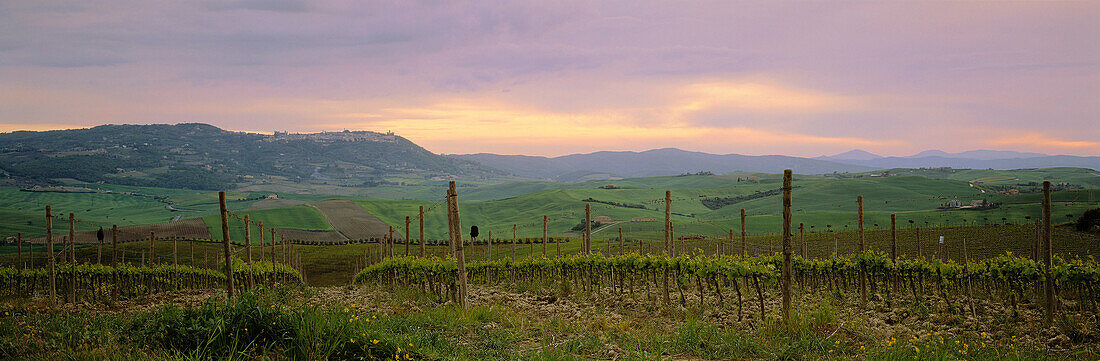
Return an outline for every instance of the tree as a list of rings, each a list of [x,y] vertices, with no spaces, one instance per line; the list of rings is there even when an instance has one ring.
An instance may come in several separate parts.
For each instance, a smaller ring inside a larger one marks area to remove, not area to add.
[[[1100,231],[1100,208],[1086,210],[1078,219],[1076,222],[1076,230],[1086,232],[1096,232]]]

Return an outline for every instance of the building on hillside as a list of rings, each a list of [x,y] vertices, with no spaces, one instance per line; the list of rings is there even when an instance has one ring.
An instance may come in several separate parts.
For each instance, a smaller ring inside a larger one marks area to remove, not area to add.
[[[631,220],[633,222],[655,222],[657,221],[657,217],[632,217]]]
[[[986,202],[984,199],[981,199],[977,200],[972,200],[969,205],[972,207],[982,207],[986,206]]]
[[[599,216],[592,218],[592,221],[604,223],[610,222],[612,221],[611,217],[607,216]]]
[[[962,202],[957,199],[954,199],[949,201],[943,206],[950,208],[957,208],[962,207]]]

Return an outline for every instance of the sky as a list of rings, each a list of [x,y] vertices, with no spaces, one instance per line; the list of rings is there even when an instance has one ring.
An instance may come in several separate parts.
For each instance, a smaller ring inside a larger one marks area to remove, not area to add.
[[[551,156],[607,150],[642,150],[669,147],[723,154],[816,156],[860,149],[883,155],[907,155],[931,148],[954,152],[980,148],[1078,155],[1100,154],[1100,1],[833,2],[725,1],[291,1],[0,1],[0,132],[131,124],[202,122],[237,131],[391,130],[432,151],[447,154],[484,152]]]

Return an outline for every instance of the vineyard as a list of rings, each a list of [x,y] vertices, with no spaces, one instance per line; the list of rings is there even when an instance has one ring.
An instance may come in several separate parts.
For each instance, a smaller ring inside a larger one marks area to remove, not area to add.
[[[487,285],[499,284],[532,283],[550,280],[561,283],[561,287],[596,293],[604,291],[671,307],[673,302],[684,308],[692,298],[702,307],[726,308],[735,304],[739,321],[745,312],[759,312],[759,319],[765,318],[764,299],[775,298],[780,291],[781,256],[749,257],[723,256],[719,257],[644,255],[633,254],[622,256],[580,255],[558,258],[537,258],[472,262],[466,265],[469,282]],[[1010,254],[961,264],[952,261],[909,259],[894,260],[882,253],[870,252],[862,254],[821,259],[792,258],[792,270],[798,293],[859,293],[865,286],[868,290],[862,297],[877,297],[891,303],[894,297],[911,300],[934,296],[946,302],[946,307],[974,312],[988,312],[976,308],[975,302],[1008,304],[1013,317],[1017,315],[1019,302],[1037,303],[1043,294],[1036,292],[1046,278],[1044,268],[1036,261]],[[435,296],[439,302],[455,301],[456,264],[455,259],[400,257],[373,264],[356,275],[355,282],[410,287],[424,290]],[[1094,290],[1100,280],[1100,265],[1094,259],[1066,261],[1058,258],[1049,278],[1058,285],[1056,295],[1061,305],[1072,304],[1072,312],[1095,313],[1098,294]],[[866,273],[866,284],[860,284],[861,271]]]
[[[23,240],[19,234],[16,253],[1,256],[0,299],[16,314],[26,329],[58,322],[54,312],[88,307],[141,307],[120,324],[101,325],[119,335],[135,330],[169,329],[182,335],[179,342],[149,334],[166,358],[383,359],[444,359],[460,354],[469,359],[511,359],[509,350],[525,342],[539,345],[522,353],[528,358],[607,358],[611,359],[684,358],[727,359],[742,355],[765,359],[800,358],[772,355],[767,346],[829,359],[834,351],[843,358],[894,358],[977,359],[1030,358],[1053,351],[1066,358],[1094,357],[1100,324],[1096,321],[1100,264],[1092,256],[1099,238],[1052,224],[1049,192],[1036,223],[933,226],[901,221],[893,213],[884,224],[865,224],[862,195],[855,198],[858,218],[853,226],[816,228],[793,223],[790,172],[780,190],[784,222],[780,233],[748,233],[743,209],[739,226],[714,235],[680,231],[671,190],[657,203],[665,213],[664,223],[646,222],[603,225],[594,221],[593,210],[608,203],[585,202],[579,224],[543,216],[529,223],[483,230],[463,226],[454,182],[442,204],[417,209],[396,224],[384,222],[352,201],[323,201],[286,210],[231,211],[221,193],[219,217],[206,217],[207,237],[157,236],[171,228],[153,228],[144,236],[131,229],[75,232],[98,224],[46,210],[46,237]],[[178,311],[173,300],[147,308],[143,303],[199,296],[205,305]],[[29,351],[10,341],[0,345],[0,356],[28,356]],[[455,320],[490,328],[505,327],[498,336],[478,335]],[[217,326],[188,325],[179,312],[205,318]],[[765,348],[737,348],[732,339],[753,339]],[[574,228],[573,234],[549,234],[554,222]],[[428,229],[446,224],[446,237],[426,237]],[[544,331],[573,340],[564,344],[543,338]],[[990,337],[997,323],[1009,325],[1009,332]],[[57,341],[41,345],[52,352],[68,347]],[[594,315],[634,319],[629,326]],[[1019,337],[1028,342],[1024,349],[1007,349]],[[9,340],[22,330],[0,327]],[[190,232],[202,227],[191,221],[179,224]],[[90,312],[86,322],[110,323]],[[590,331],[602,336],[577,345]],[[74,325],[65,325],[73,333],[87,332]],[[951,346],[976,344],[974,351]],[[214,347],[199,346],[204,336]],[[108,344],[132,342],[119,337]],[[296,211],[313,215],[295,219]],[[771,193],[748,201],[776,197]]]

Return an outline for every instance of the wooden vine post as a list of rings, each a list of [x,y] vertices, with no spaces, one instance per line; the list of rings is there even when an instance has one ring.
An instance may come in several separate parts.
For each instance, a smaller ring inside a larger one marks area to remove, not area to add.
[[[111,240],[112,244],[112,267],[117,267],[118,263],[118,252],[117,243],[118,229],[117,225],[112,225],[112,236]],[[118,280],[118,276],[117,272],[112,272],[112,281],[114,286],[111,290],[111,294],[112,300],[116,299],[117,295],[117,290],[120,286]]]
[[[896,264],[897,260],[897,246],[896,223],[896,214],[891,214],[891,259],[892,263]]]
[[[405,255],[406,257],[410,256],[410,231],[411,217],[406,215],[405,220],[405,237],[404,241],[405,247]]]
[[[179,282],[178,277],[178,247],[177,236],[172,236],[172,245],[173,267],[173,278],[174,278],[173,282]]]
[[[28,242],[28,256],[27,269],[34,269],[34,246],[33,242]]]
[[[620,256],[624,254],[624,249],[625,241],[623,236],[622,227],[618,227],[619,241],[619,254]]]
[[[512,249],[511,256],[512,262],[515,262],[516,258],[517,238],[517,225],[513,223],[513,230]]]
[[[16,265],[17,269],[21,267],[25,269],[25,265],[22,260],[22,241],[21,232],[20,232],[18,233],[17,234],[17,260]]]
[[[389,226],[388,233],[386,239],[387,253],[390,258],[394,257],[394,250],[393,250],[395,242],[394,234],[394,230],[393,226]]]
[[[264,236],[263,221],[258,221],[257,226],[258,226],[259,242],[259,248],[260,252],[259,261],[263,262],[265,258],[264,252],[265,248],[264,241]]]
[[[112,267],[117,267],[118,263],[118,246],[117,248],[118,229],[117,225],[112,225]]]
[[[971,275],[969,271],[969,260],[966,240],[965,236],[962,240],[963,256],[963,271],[966,276],[966,288],[969,306],[971,310],[972,317],[977,317],[975,307],[973,300],[972,283]]]
[[[221,224],[223,239],[223,245],[225,264],[225,269],[227,293],[227,297],[232,299],[234,295],[234,281],[232,264],[231,259],[230,239],[229,235],[228,216],[229,213],[227,207],[224,191],[219,191],[219,201],[221,220]]]
[[[804,236],[804,225],[803,223],[799,223],[800,241],[800,255],[804,260],[806,257],[806,246]]]
[[[542,253],[543,257],[547,257],[547,243],[548,239],[547,234],[548,216],[544,215],[542,225]],[[559,257],[560,255],[560,247],[559,249]]]
[[[782,273],[782,316],[783,322],[789,324],[791,296],[792,260],[791,230],[792,216],[791,212],[792,194],[792,170],[788,169],[784,171],[783,186],[783,197],[782,201],[783,213],[783,226],[782,249],[783,258]]]
[[[865,251],[864,223],[863,208],[863,198],[860,194],[857,198],[859,248],[861,256]],[[867,299],[867,294],[866,285],[867,281],[866,272],[866,265],[861,263],[859,276],[860,282],[861,301],[865,303]]]
[[[1044,302],[1045,310],[1045,324],[1048,325],[1052,324],[1055,304],[1054,285],[1052,269],[1053,265],[1052,259],[1053,254],[1051,240],[1052,224],[1051,216],[1052,212],[1051,207],[1051,185],[1050,181],[1043,181],[1043,188],[1042,211],[1042,239],[1043,247],[1042,252],[1044,271],[1044,290],[1045,298]]]
[[[465,261],[464,250],[458,204],[456,186],[454,181],[450,181],[447,196],[448,216],[450,232],[450,240],[455,250],[457,263],[457,275],[456,279],[458,283],[458,301],[465,310],[468,306],[467,291],[467,275]]]
[[[917,255],[919,260],[924,260],[921,244],[921,236],[920,227],[916,227],[916,243]]]
[[[54,255],[53,230],[53,217],[51,213],[51,206],[47,205],[46,208],[46,230],[47,256],[49,272],[50,297],[49,302],[52,307],[56,303],[56,263]]]
[[[247,266],[251,269],[252,267],[252,248],[251,244],[250,221],[250,215],[246,214],[244,217],[245,247],[246,247],[246,262]],[[254,271],[250,270],[248,273],[248,283],[247,287],[251,289],[255,285],[253,277]]]
[[[591,215],[590,204],[586,202],[585,207],[585,222],[583,242],[584,254],[587,255],[591,253]]]
[[[103,241],[104,236],[102,227],[100,227],[96,234],[97,242],[97,264],[102,265]]]
[[[740,209],[741,241],[741,258],[744,259],[746,255],[746,245],[747,241],[746,232],[746,214],[745,209]]]
[[[278,258],[277,259],[275,247],[276,243],[276,228],[272,227],[270,230],[271,240],[271,247],[270,252],[271,262],[273,265],[274,268],[274,263],[276,263]]]
[[[70,260],[69,289],[67,295],[68,302],[72,303],[76,303],[76,296],[75,292],[76,286],[76,268],[75,245],[75,213],[69,213],[69,235],[68,239],[70,256]]]
[[[149,251],[148,266],[152,266],[154,262],[154,249],[155,233],[154,231],[150,231],[149,240]]]
[[[420,257],[426,257],[426,250],[424,230],[424,207],[419,205],[419,229],[420,251]]]
[[[664,250],[665,254],[672,255],[671,213],[671,191],[666,189],[665,198],[665,210],[664,239],[665,243],[664,246]]]
[[[492,232],[490,229],[487,233],[487,259],[490,263],[492,260]]]

